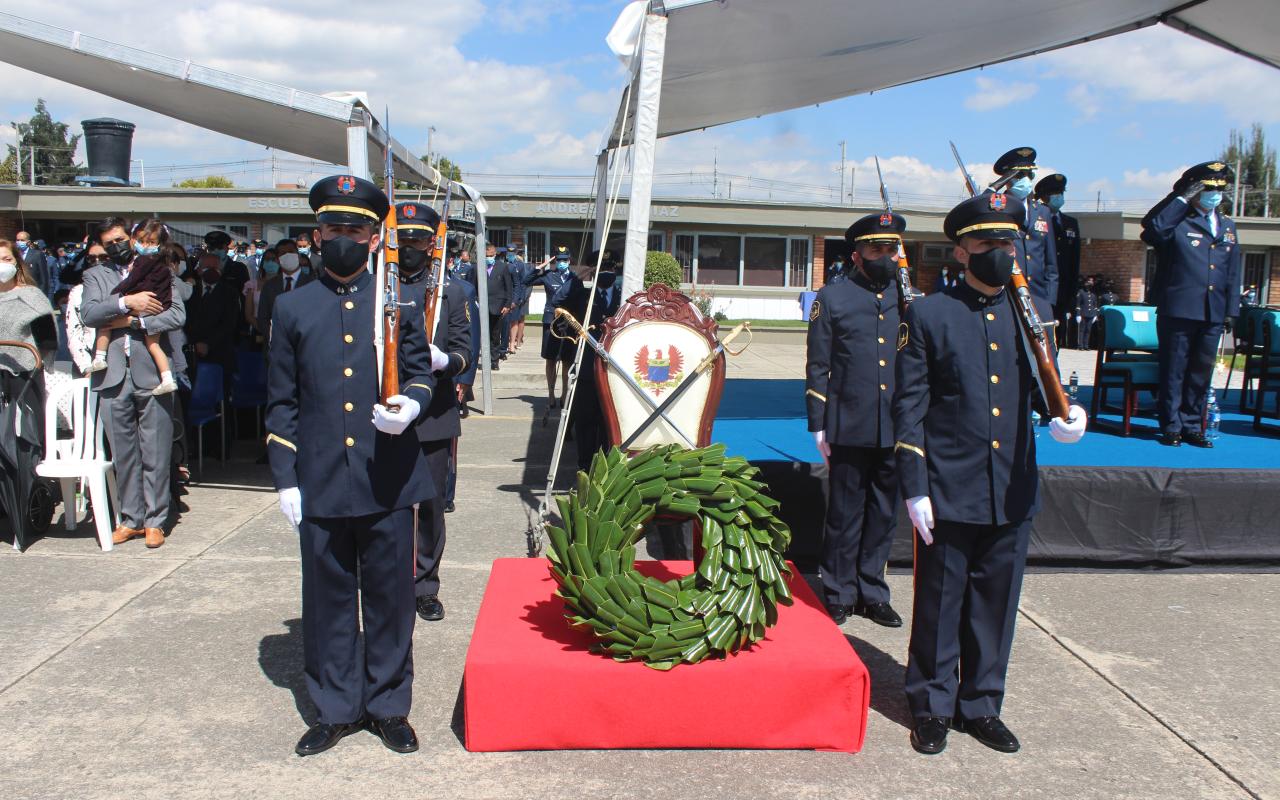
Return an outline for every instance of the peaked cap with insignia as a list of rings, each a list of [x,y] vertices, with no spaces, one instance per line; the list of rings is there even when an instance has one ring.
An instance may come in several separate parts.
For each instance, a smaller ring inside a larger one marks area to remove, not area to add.
[[[949,212],[944,221],[944,231],[948,238],[957,243],[965,234],[985,239],[1016,239],[1020,229],[1019,221],[1026,218],[1025,204],[1015,197],[1000,193],[984,193],[961,202]]]
[[[879,214],[873,214],[862,217],[855,222],[845,231],[845,238],[848,243],[855,246],[859,243],[899,243],[902,238],[901,234],[906,230],[906,221],[902,216],[895,213],[886,212]]]
[[[438,229],[439,215],[431,206],[422,203],[412,202],[404,202],[396,204],[398,235],[406,239],[424,239],[433,237]]]
[[[349,175],[335,175],[320,179],[310,188],[309,203],[319,223],[346,225],[377,225],[386,217],[390,204],[386,196],[378,186],[368,180]]]
[[[1036,169],[1036,150],[1031,147],[1020,147],[1008,151],[997,159],[993,166],[994,172],[998,175],[1003,175],[1012,171],[1032,171]]]

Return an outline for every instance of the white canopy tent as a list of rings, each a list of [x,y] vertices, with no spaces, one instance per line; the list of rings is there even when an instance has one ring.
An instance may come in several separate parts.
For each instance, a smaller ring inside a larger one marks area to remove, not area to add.
[[[634,144],[623,293],[638,289],[642,279],[656,138],[824,102],[987,65],[1163,23],[1272,66],[1280,67],[1280,4],[1273,0],[1074,0],[967,0],[942,4],[934,0],[897,0],[885,3],[812,0],[637,0],[624,9],[606,41],[631,68],[632,80],[603,151]]]
[[[0,11],[0,60],[203,128],[273,148],[344,166],[351,174],[380,181],[385,172],[385,154],[389,148],[396,178],[411,184],[442,187],[446,184],[438,170],[420,160],[390,134],[369,108],[361,92],[340,92],[320,95],[207,67],[182,59],[156,54]],[[483,409],[487,415],[492,409],[492,382],[489,369],[486,271],[478,270],[484,380]],[[452,185],[476,210],[476,246],[479,255],[484,252],[486,202],[471,186],[456,182]]]

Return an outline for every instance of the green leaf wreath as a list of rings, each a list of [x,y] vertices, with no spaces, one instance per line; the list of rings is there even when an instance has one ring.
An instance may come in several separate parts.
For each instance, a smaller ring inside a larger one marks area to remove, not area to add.
[[[566,615],[572,626],[591,630],[601,641],[592,648],[619,661],[641,660],[654,669],[667,670],[681,663],[697,663],[713,655],[723,657],[763,638],[766,628],[776,623],[778,604],[792,604],[787,578],[790,572],[783,555],[791,539],[789,527],[774,514],[780,503],[762,493],[765,484],[754,479],[759,471],[740,457],[725,458],[723,444],[690,451],[669,445],[653,447],[629,460],[618,448],[595,455],[589,472],[577,472],[577,490],[558,500],[563,527],[548,526],[550,568],[569,611]],[[646,524],[657,515],[694,518],[700,523],[704,554],[694,573],[666,583],[635,571],[635,546]]]

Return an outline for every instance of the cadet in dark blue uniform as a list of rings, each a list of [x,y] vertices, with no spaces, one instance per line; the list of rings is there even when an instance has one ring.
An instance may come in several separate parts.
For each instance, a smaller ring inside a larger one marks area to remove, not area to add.
[[[1043,203],[1031,197],[1036,166],[1036,150],[1030,147],[1020,147],[1006,152],[995,163],[993,168],[997,175],[1004,177],[1013,173],[1017,176],[1008,186],[1008,194],[1023,202],[1024,216],[1020,221],[1020,234],[1014,241],[1018,263],[1027,279],[1031,292],[1047,306],[1052,306],[1058,300],[1059,273],[1051,209]]]
[[[827,609],[838,625],[852,612],[889,627],[900,627],[903,621],[890,605],[890,595],[884,572],[893,538],[897,489],[893,449],[894,435],[891,414],[899,322],[899,290],[895,279],[898,253],[906,223],[900,215],[885,213],[861,217],[844,234],[853,249],[847,279],[824,285],[811,307],[807,344],[806,395],[809,429],[830,468],[821,575]]]
[[[532,267],[520,258],[518,245],[510,245],[507,249],[508,268],[513,278],[513,306],[508,315],[509,335],[511,344],[510,351],[515,353],[523,344],[525,318],[528,312],[528,298],[531,290],[524,282],[533,271]]]
[[[1040,180],[1035,187],[1036,198],[1049,209],[1054,236],[1054,247],[1058,272],[1058,290],[1053,300],[1058,323],[1057,340],[1060,347],[1070,347],[1072,342],[1069,322],[1073,319],[1080,279],[1079,275],[1081,248],[1079,223],[1076,218],[1060,211],[1065,203],[1066,177],[1058,172]]]
[[[415,592],[417,613],[424,621],[443,620],[444,608],[438,597],[440,585],[439,570],[445,542],[445,522],[446,488],[455,439],[462,433],[453,378],[472,366],[471,316],[465,295],[456,282],[446,277],[437,312],[437,323],[431,338],[431,365],[436,381],[431,401],[417,419],[415,426],[436,492],[434,497],[417,505]],[[397,218],[400,243],[400,268],[405,301],[416,304],[406,314],[422,315],[426,310],[425,294],[436,291],[430,280],[432,254],[439,217],[432,207],[419,203],[397,203]]]
[[[1201,430],[1206,394],[1213,372],[1215,355],[1226,324],[1239,313],[1242,261],[1235,223],[1218,210],[1224,188],[1232,179],[1229,168],[1221,162],[1207,162],[1189,168],[1174,186],[1174,191],[1153,208],[1142,220],[1142,240],[1153,247],[1158,261],[1149,300],[1157,307],[1160,388],[1157,403],[1163,445],[1178,446],[1183,442],[1204,448],[1214,446]]]
[[[279,297],[272,313],[266,429],[269,460],[284,515],[300,530],[305,678],[319,719],[294,748],[300,756],[323,752],[362,724],[368,724],[389,748],[403,753],[417,750],[417,738],[406,718],[411,708],[413,612],[413,505],[433,498],[433,484],[417,438],[409,427],[431,400],[434,381],[420,314],[403,313],[398,360],[405,376],[390,409],[379,404],[380,377],[373,340],[374,322],[381,319],[381,291],[367,268],[371,251],[380,245],[376,227],[388,211],[388,199],[376,185],[348,175],[324,178],[312,187],[309,200],[319,223],[316,235],[324,266],[318,279]]]
[[[898,355],[893,415],[899,480],[912,522],[923,543],[916,551],[913,617],[905,688],[914,723],[910,741],[920,753],[940,753],[950,724],[970,732],[984,744],[1005,752],[1018,750],[1018,741],[999,719],[1032,518],[1039,505],[1034,432],[1029,421],[1033,403],[1044,412],[1006,290],[1025,207],[1014,198],[983,194],[959,204],[944,220],[944,231],[956,244],[953,255],[967,270],[964,283],[914,302],[908,309],[909,342]],[[1072,442],[1084,435],[1085,410],[1072,405],[1068,421],[1052,419],[1049,430],[1056,440]]]
[[[556,407],[555,386],[556,371],[559,364],[562,377],[561,408],[567,391],[569,369],[574,357],[576,347],[571,336],[567,339],[552,335],[552,324],[555,318],[555,309],[560,306],[581,281],[571,270],[571,254],[566,246],[558,246],[553,256],[554,269],[547,269],[549,261],[545,262],[525,279],[525,286],[530,287],[540,284],[544,287],[545,296],[544,301],[541,355],[546,363],[546,380],[550,407]]]

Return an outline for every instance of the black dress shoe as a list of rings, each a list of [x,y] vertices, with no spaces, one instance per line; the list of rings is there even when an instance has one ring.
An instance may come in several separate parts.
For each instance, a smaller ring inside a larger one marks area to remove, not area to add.
[[[435,594],[416,598],[416,606],[418,615],[425,621],[438,621],[443,619],[444,615],[444,607]]]
[[[840,604],[827,604],[826,607],[827,612],[835,623],[838,625],[844,624],[848,617],[849,611],[849,606]]]
[[[955,726],[957,730],[967,732],[983,744],[998,751],[1008,753],[1016,752],[1021,748],[1017,739],[997,716],[988,716],[969,720],[955,719]]]
[[[1181,435],[1177,434],[1163,433],[1160,438],[1160,443],[1166,446],[1177,447],[1181,445],[1182,441]]]
[[[1201,433],[1193,431],[1183,432],[1181,439],[1186,443],[1193,446],[1208,449],[1214,448],[1214,442]]]
[[[453,501],[447,501],[443,509],[444,513],[452,513],[456,510],[455,505]]]
[[[372,720],[369,726],[371,731],[380,738],[386,747],[396,752],[403,753],[417,752],[419,745],[415,732],[405,717],[390,717],[381,719]]]
[[[323,752],[333,747],[343,738],[361,727],[359,722],[343,724],[332,724],[318,723],[310,728],[300,739],[295,747],[295,752],[301,756],[308,756]]]
[[[897,628],[903,626],[903,621],[897,612],[893,609],[888,602],[865,605],[860,605],[856,608],[855,613],[885,627]]]
[[[929,755],[940,753],[945,750],[949,719],[942,717],[922,717],[916,719],[910,737],[912,747],[918,752]]]

